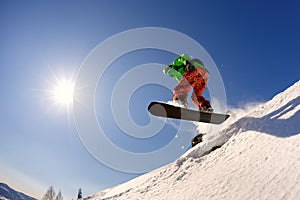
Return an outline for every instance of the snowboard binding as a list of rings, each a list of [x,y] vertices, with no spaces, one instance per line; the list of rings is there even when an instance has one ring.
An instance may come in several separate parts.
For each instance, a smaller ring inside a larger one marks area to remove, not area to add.
[[[200,106],[199,104],[199,111],[212,113],[214,111],[212,107],[211,106],[210,101],[206,100],[204,100],[201,104]]]
[[[182,106],[186,108],[188,107],[187,97],[180,96],[176,97],[178,96],[174,96],[173,101],[175,103],[179,105],[180,106]]]

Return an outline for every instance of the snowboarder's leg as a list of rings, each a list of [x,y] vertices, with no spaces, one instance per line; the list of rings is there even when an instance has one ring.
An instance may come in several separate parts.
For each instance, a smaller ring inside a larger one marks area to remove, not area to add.
[[[202,90],[197,90],[197,87],[196,90],[195,88],[192,96],[192,100],[195,106],[199,108],[200,111],[208,111],[212,112],[213,110],[211,106],[210,101],[206,100],[202,95]]]
[[[202,95],[205,90],[206,86],[206,82],[203,77],[199,74],[194,79],[195,81],[193,85],[193,89],[194,91],[192,95],[192,100],[194,105],[199,108],[199,110],[209,111],[213,111],[213,110],[210,104],[210,101],[206,100]]]
[[[189,82],[184,76],[182,79],[174,89],[174,92],[173,101],[175,101],[184,106],[187,107],[188,103],[187,101],[187,97],[189,92],[192,88],[192,86]]]

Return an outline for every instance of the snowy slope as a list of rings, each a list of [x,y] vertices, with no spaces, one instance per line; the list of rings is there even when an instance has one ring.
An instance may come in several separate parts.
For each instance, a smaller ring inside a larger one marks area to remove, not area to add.
[[[230,200],[235,199],[300,199],[300,80],[298,82],[266,103],[253,106],[245,110],[234,110],[233,113],[235,113],[220,131],[211,136],[207,136],[204,142],[191,149],[175,162],[123,184],[97,193],[88,198],[96,200],[105,199],[159,199],[157,200],[170,199],[190,200],[199,199],[226,199]],[[213,145],[225,143],[222,147],[208,154],[204,155]]]
[[[18,192],[11,188],[6,184],[2,183],[0,183],[0,200],[36,200],[35,198],[31,197],[20,192]]]

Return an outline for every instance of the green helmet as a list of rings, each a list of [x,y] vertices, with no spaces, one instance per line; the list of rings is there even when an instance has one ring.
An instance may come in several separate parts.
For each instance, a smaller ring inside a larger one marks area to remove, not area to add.
[[[174,66],[179,66],[186,65],[186,61],[188,60],[192,60],[191,59],[187,54],[181,54],[179,57],[174,60],[173,65]]]

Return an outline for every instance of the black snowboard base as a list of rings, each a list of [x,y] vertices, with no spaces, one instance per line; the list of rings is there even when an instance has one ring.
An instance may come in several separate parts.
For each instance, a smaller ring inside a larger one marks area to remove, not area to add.
[[[226,114],[213,113],[200,111],[195,110],[187,108],[183,108],[164,103],[160,102],[151,102],[148,107],[148,111],[153,115],[160,117],[172,118],[177,119],[192,121],[208,123],[216,124],[220,124],[224,122],[225,120],[229,118],[230,115]]]

